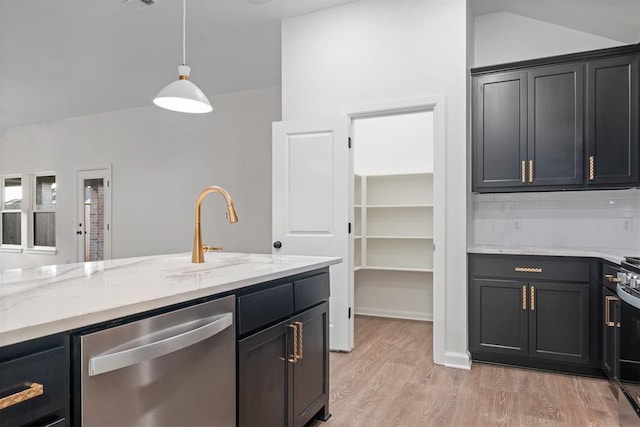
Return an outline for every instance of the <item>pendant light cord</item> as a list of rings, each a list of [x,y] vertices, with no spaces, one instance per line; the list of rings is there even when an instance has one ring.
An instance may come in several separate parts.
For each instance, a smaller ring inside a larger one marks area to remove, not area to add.
[[[183,48],[183,59],[182,64],[186,66],[186,0],[183,0],[183,26],[182,30]]]

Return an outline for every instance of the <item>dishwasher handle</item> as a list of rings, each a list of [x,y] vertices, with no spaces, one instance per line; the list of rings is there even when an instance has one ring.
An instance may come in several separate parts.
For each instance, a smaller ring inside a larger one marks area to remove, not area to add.
[[[154,342],[130,349],[109,354],[92,357],[89,361],[89,376],[94,376],[120,369],[171,353],[175,352],[198,343],[215,335],[221,332],[232,325],[233,321],[233,313],[225,313],[214,317],[215,320],[202,326],[180,334]]]

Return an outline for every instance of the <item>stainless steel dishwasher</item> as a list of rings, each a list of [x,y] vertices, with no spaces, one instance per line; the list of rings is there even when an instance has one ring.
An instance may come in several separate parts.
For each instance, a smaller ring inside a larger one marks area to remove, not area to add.
[[[236,426],[235,314],[235,296],[229,296],[152,317],[79,336],[80,347],[81,379],[81,426]]]

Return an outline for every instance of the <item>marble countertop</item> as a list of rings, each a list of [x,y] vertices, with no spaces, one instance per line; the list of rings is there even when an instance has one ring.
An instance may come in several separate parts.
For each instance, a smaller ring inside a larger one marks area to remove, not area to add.
[[[589,250],[546,248],[525,247],[519,248],[508,248],[489,246],[475,246],[467,248],[467,253],[484,254],[498,254],[521,255],[563,256],[586,257],[600,258],[619,265],[629,253],[600,252]]]
[[[321,268],[340,263],[341,258],[258,254],[218,253],[207,253],[204,264],[191,264],[191,254],[161,255],[96,262],[69,264],[20,269],[9,269],[0,271],[0,347],[7,345],[110,320],[199,298],[239,289],[243,287]]]

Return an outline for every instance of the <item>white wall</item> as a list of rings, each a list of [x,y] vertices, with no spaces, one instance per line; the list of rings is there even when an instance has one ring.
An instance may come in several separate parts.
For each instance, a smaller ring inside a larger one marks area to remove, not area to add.
[[[93,115],[11,129],[0,140],[0,175],[17,173],[26,174],[43,171],[56,171],[58,185],[57,204],[57,256],[0,253],[0,269],[15,267],[72,262],[76,259],[76,243],[74,207],[75,169],[112,164],[112,258],[154,254],[188,252],[192,247],[195,201],[200,190],[209,185],[218,185],[227,189],[234,200],[240,221],[231,225],[226,223],[223,199],[214,194],[204,201],[202,215],[203,240],[208,244],[223,246],[226,251],[257,252],[270,252],[271,226],[271,123],[280,119],[280,87],[271,87],[258,90],[233,93],[212,97],[213,113],[204,115],[190,115],[171,112],[152,106]]]
[[[444,287],[446,304],[442,309],[444,319],[434,320],[444,323],[444,337],[434,336],[443,347],[434,352],[436,363],[467,364],[466,279],[465,257],[466,251],[466,104],[466,14],[465,1],[459,0],[442,1],[436,0],[397,2],[381,2],[366,0],[324,11],[282,21],[282,56],[283,120],[337,116],[342,108],[403,99],[444,95],[446,99],[446,210],[446,283],[433,285]]]
[[[623,45],[621,42],[518,15],[506,12],[499,12],[475,17],[475,59],[474,66],[477,67],[564,54]]]
[[[378,117],[362,118],[354,120],[353,127],[354,144],[353,148],[354,166],[354,173],[360,175],[376,175],[433,172],[433,111],[420,112]]]

